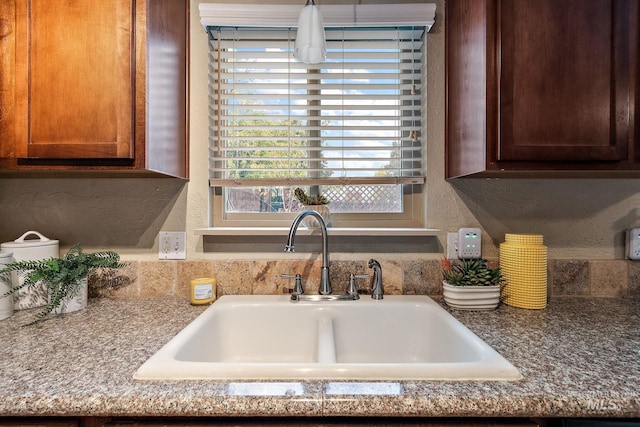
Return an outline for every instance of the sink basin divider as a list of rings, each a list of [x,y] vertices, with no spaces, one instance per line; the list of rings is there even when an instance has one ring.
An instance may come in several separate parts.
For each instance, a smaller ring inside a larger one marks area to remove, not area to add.
[[[318,324],[317,363],[324,364],[336,363],[336,354],[333,324],[333,320],[331,316],[323,316],[318,319]]]

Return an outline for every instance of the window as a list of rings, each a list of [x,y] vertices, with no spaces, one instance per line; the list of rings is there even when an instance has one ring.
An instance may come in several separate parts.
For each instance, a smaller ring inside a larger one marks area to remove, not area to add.
[[[297,186],[312,194],[321,193],[331,201],[332,225],[350,227],[422,227],[424,184],[424,125],[425,25],[419,26],[365,27],[325,27],[328,49],[326,62],[307,66],[292,58],[295,28],[269,28],[226,26],[209,26],[210,162],[210,180],[213,204],[213,224],[217,226],[258,225],[288,225],[300,206],[292,193]]]

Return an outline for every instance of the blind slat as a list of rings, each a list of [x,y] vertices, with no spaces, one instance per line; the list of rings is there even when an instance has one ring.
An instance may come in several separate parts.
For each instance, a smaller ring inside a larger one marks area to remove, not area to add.
[[[309,185],[377,185],[420,184],[424,184],[426,178],[422,177],[347,177],[325,178],[302,178],[288,177],[273,179],[274,178],[258,179],[218,179],[214,178],[210,179],[210,186],[247,186],[251,187],[264,186],[289,186],[291,187]]]
[[[299,118],[291,116],[292,123],[288,124],[286,122],[289,117],[281,115],[248,115],[243,117],[233,116],[223,116],[218,119],[227,122],[227,126],[233,127],[236,121],[242,120],[249,123],[243,123],[243,127],[247,129],[264,130],[284,130],[291,129],[292,131],[305,130],[320,130],[329,127],[333,127],[330,122],[323,123],[322,127],[303,123],[299,125],[297,120],[303,121],[312,121],[317,122],[317,118],[304,116]],[[349,121],[361,121],[374,119],[382,123],[386,123],[390,121],[406,120],[406,117],[391,116],[385,115],[376,115],[360,116],[352,114],[349,117]],[[266,118],[274,123],[267,125],[262,125]],[[325,121],[331,118],[331,116],[319,116]],[[401,126],[405,130],[408,126]],[[388,110],[387,106],[382,112]],[[419,118],[415,120],[419,123]],[[217,123],[217,118],[213,123]]]
[[[380,154],[383,150],[379,147],[366,147],[354,148],[352,149],[336,147],[332,149],[323,148],[309,149],[305,150],[298,147],[291,147],[294,149],[307,153],[323,151],[322,152],[330,153],[333,151],[341,152],[342,151],[373,151]],[[236,152],[240,153],[244,152],[265,151],[269,151],[284,150],[290,148],[285,146],[273,146],[269,147],[261,147],[260,149],[240,148],[231,148],[229,147],[225,148],[220,152]],[[395,147],[386,147],[384,151],[403,152],[411,152],[418,151],[422,148],[416,147],[397,148]],[[295,159],[296,161],[301,160],[326,160],[326,157],[314,159],[301,157]],[[271,160],[289,160],[289,157],[279,157],[277,158],[271,158]],[[212,156],[219,160],[229,160],[228,158],[220,156]],[[359,157],[356,159],[349,159],[352,160],[371,159],[364,157]],[[385,157],[377,157],[381,159]]]
[[[259,114],[255,117],[272,118],[275,120],[282,120],[287,118],[286,108],[290,109],[291,113],[291,118],[300,120],[307,118],[310,120],[318,119],[318,116],[304,116],[298,115],[298,113],[307,111],[319,114],[324,111],[338,110],[334,104],[332,109],[322,105],[294,105],[290,106],[272,105],[261,105],[255,107],[252,112],[254,113],[259,112],[274,111],[272,117],[265,113]],[[346,105],[345,112],[364,111],[389,111],[397,107],[397,105],[374,105],[369,104],[365,105]],[[409,105],[404,111],[415,111],[414,116],[419,117],[419,113],[420,109]],[[221,117],[236,118],[243,117],[236,114],[233,116],[225,115]],[[230,104],[222,104],[220,108],[226,108]],[[215,115],[210,118],[214,120],[219,116]],[[335,116],[335,114],[326,114],[329,116]],[[369,116],[375,119],[375,115]],[[250,114],[246,117],[252,117]],[[400,117],[398,116],[389,116],[392,117]],[[409,117],[413,117],[410,113]]]

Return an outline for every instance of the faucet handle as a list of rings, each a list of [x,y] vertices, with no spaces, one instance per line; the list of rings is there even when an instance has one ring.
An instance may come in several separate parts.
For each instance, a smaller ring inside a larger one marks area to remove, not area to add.
[[[383,287],[382,274],[382,269],[380,263],[374,259],[370,259],[368,263],[368,267],[373,269],[373,275],[371,281],[371,297],[376,300],[380,300],[383,299],[384,291]]]
[[[301,274],[297,274],[293,275],[289,274],[282,274],[281,277],[285,279],[295,278],[295,283],[293,293],[293,295],[299,295],[304,294],[304,292],[302,284]]]
[[[350,274],[349,283],[346,292],[347,295],[354,296],[358,296],[357,288],[355,284],[355,279],[368,279],[370,275],[364,274],[359,274],[361,275],[354,274]]]

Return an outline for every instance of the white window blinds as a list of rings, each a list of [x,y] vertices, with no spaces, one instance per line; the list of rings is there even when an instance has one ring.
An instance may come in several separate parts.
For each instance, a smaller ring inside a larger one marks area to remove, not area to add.
[[[212,186],[232,186],[281,185],[286,182],[296,185],[367,184],[424,184],[424,136],[423,119],[425,63],[425,27],[365,28],[327,28],[327,60],[321,64],[309,65],[294,61],[292,53],[296,29],[208,27],[210,43],[209,53],[210,133],[210,182]]]

